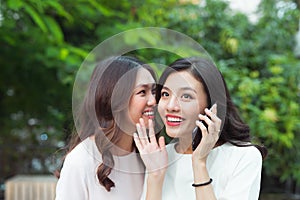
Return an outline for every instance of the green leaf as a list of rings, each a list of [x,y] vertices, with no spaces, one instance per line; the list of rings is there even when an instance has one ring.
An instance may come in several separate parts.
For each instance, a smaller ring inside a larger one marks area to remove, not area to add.
[[[84,57],[88,56],[88,51],[86,51],[83,49],[72,46],[69,46],[68,48],[70,52],[74,53],[78,55],[83,58],[86,58]]]
[[[98,3],[96,2],[98,1],[93,0],[89,0],[90,3],[102,13],[100,14],[102,14],[107,17],[113,16],[114,14],[114,12]]]
[[[60,51],[60,59],[65,60],[66,58],[69,54],[69,50],[65,48],[62,48]]]
[[[52,1],[45,1],[45,3],[46,3],[55,10],[56,10],[57,13],[61,16],[65,17],[68,21],[73,22],[73,16],[68,13],[61,4],[55,1],[51,0]]]
[[[24,7],[27,12],[34,21],[44,33],[47,33],[48,32],[47,27],[43,20],[43,19],[39,14],[34,8],[27,4],[24,4]]]
[[[20,0],[8,0],[7,5],[9,6],[7,7],[13,10],[18,10],[23,6],[23,2]]]
[[[53,18],[49,17],[46,16],[44,19],[47,25],[48,29],[52,34],[56,40],[57,42],[62,43],[64,39],[64,36],[62,31],[59,25],[58,24]]]
[[[59,55],[59,51],[60,49],[56,47],[50,46],[49,45],[46,49],[46,56],[50,58],[57,58]]]

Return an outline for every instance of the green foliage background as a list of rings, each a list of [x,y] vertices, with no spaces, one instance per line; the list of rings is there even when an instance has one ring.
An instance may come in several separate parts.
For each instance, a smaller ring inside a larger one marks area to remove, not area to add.
[[[153,26],[169,28],[183,33],[198,41],[211,55],[224,75],[232,95],[243,117],[250,125],[254,141],[266,145],[270,154],[264,164],[264,173],[270,177],[278,177],[282,182],[290,180],[300,183],[300,118],[299,102],[300,98],[300,60],[293,54],[296,44],[295,35],[299,28],[299,8],[298,1],[262,0],[258,12],[260,17],[257,23],[251,23],[244,14],[232,12],[226,2],[215,0],[199,1],[201,5],[186,1],[168,0],[164,1],[148,0],[117,1],[113,0],[25,0],[0,0],[0,156],[1,160],[0,169],[1,181],[17,173],[48,173],[56,167],[57,160],[53,159],[53,153],[63,146],[72,129],[72,110],[71,103],[72,87],[76,72],[84,59],[93,48],[101,42],[117,33],[133,28]],[[174,58],[166,52],[141,50],[134,53],[152,62],[167,64]]]

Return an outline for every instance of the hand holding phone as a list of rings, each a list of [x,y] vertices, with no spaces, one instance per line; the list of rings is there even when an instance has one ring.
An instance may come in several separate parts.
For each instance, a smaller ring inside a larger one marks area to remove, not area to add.
[[[201,129],[197,126],[196,126],[193,131],[192,134],[192,150],[194,151],[198,146],[201,141],[202,137],[202,133]],[[221,122],[221,120],[216,117],[213,118],[214,125],[215,127],[217,124],[218,129]],[[213,105],[210,109],[211,112],[208,113],[214,112],[216,116],[216,104],[213,104]],[[208,130],[208,126],[204,120],[200,120],[200,121]],[[203,115],[205,116],[212,120],[210,116],[212,115],[210,114],[208,115]],[[220,131],[219,129],[218,134]]]
[[[197,126],[196,126],[193,131],[192,134],[192,150],[194,151],[198,146],[202,138],[202,134],[201,129]],[[203,121],[201,121],[205,126],[207,129],[208,125]]]

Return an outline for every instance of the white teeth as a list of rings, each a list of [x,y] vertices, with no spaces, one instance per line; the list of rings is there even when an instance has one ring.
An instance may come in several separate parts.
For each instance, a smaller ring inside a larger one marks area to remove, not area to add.
[[[149,116],[153,116],[154,114],[154,112],[152,111],[148,111],[150,112],[144,112],[143,115]]]
[[[184,121],[180,118],[171,117],[167,117],[167,120],[170,122],[181,122]]]

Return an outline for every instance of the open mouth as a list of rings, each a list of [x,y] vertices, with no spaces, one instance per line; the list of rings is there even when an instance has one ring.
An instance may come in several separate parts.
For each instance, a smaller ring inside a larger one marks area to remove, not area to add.
[[[178,116],[168,115],[166,117],[166,121],[167,125],[172,126],[179,126],[180,124],[184,119]]]
[[[182,122],[183,121],[182,118],[174,117],[167,117],[167,121],[170,122]]]
[[[154,116],[154,111],[152,110],[147,110],[142,113],[143,115],[143,116],[149,117],[147,118],[153,118]]]

